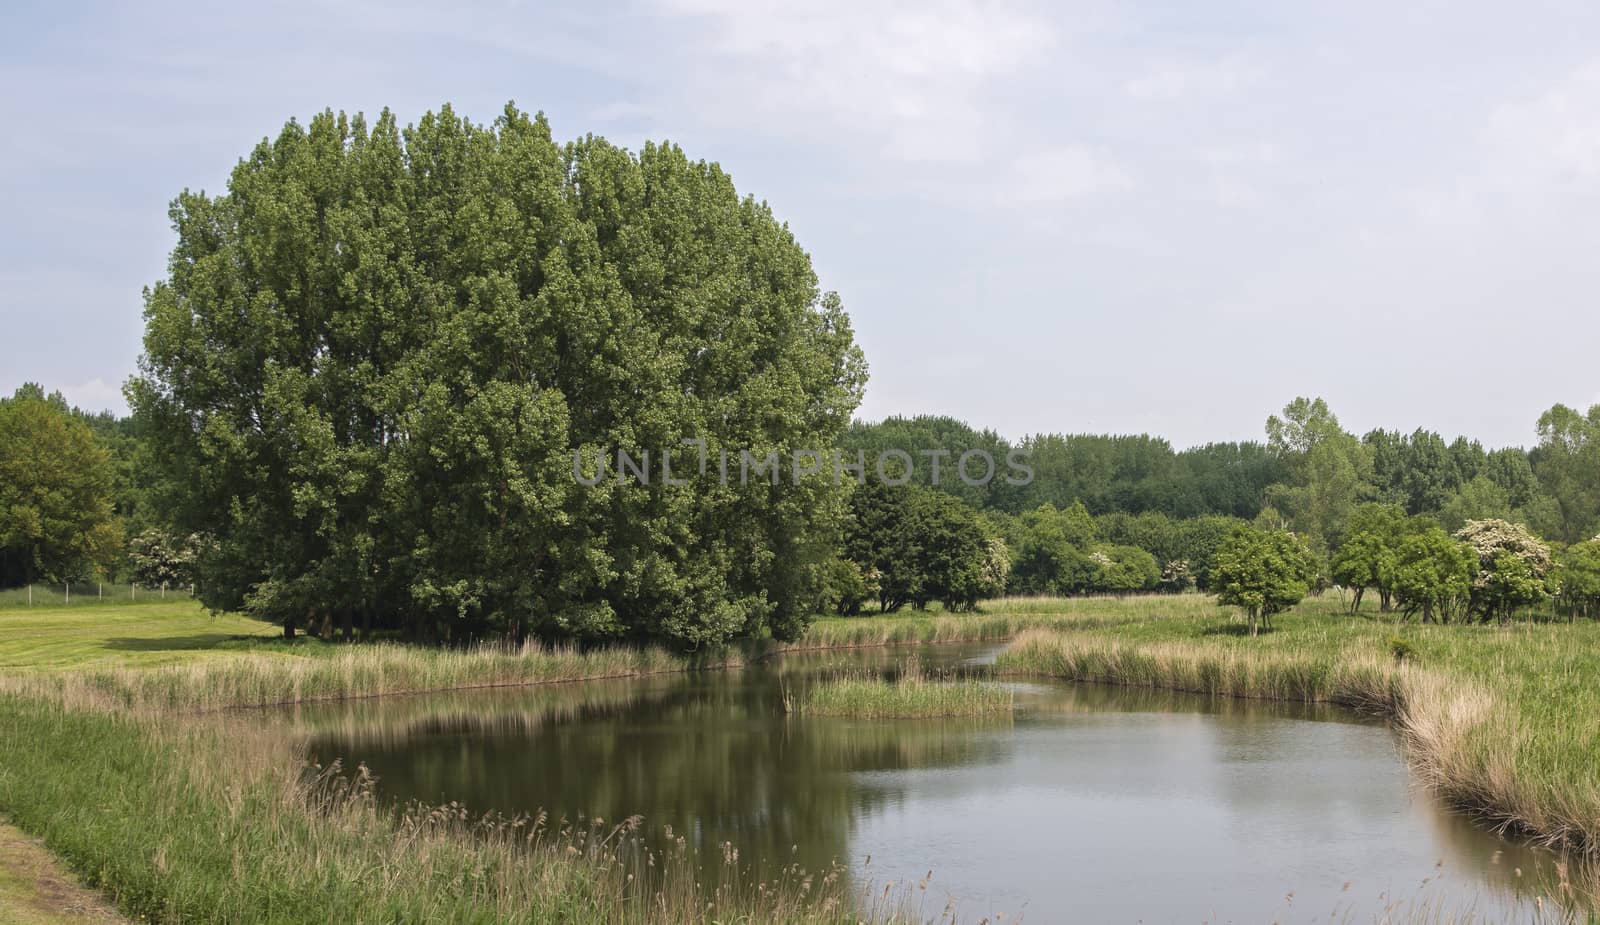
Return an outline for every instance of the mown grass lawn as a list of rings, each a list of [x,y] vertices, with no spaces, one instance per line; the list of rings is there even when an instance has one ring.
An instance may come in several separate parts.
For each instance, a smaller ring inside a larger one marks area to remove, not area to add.
[[[309,651],[310,647],[266,643],[283,632],[278,626],[237,614],[210,615],[198,602],[186,599],[159,602],[0,609],[0,671],[94,667],[147,667],[229,656],[242,651]]]

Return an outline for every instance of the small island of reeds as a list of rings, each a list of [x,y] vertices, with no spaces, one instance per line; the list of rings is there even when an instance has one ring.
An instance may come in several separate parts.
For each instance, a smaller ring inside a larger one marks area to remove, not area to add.
[[[1012,689],[998,684],[973,679],[931,677],[916,659],[909,659],[897,677],[887,678],[877,675],[844,675],[819,682],[802,690],[785,692],[784,709],[790,714],[871,719],[909,719],[1008,714],[1013,710],[1014,698]]]

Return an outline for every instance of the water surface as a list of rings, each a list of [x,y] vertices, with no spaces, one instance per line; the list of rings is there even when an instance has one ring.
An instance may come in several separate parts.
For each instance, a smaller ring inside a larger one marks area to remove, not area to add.
[[[1407,903],[1493,921],[1532,919],[1535,897],[1550,879],[1555,855],[1492,836],[1411,788],[1396,737],[1385,726],[1338,711],[1089,685],[1018,683],[1016,715],[997,719],[896,721],[785,717],[781,692],[838,670],[897,666],[907,650],[868,650],[784,660],[743,670],[475,693],[396,698],[301,710],[299,720],[318,730],[310,747],[316,759],[367,765],[387,801],[462,802],[471,809],[614,820],[641,814],[653,839],[667,826],[713,868],[730,842],[756,874],[764,877],[793,862],[817,871],[837,860],[860,882],[916,881],[933,872],[922,907],[933,914],[951,903],[967,921],[1000,912],[1032,922],[1363,921]],[[954,670],[979,671],[990,650],[973,646],[921,649],[923,660]]]

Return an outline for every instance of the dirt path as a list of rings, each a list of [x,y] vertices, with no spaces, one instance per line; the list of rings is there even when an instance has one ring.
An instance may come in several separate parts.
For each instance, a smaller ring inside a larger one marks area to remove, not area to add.
[[[120,916],[100,894],[84,886],[37,841],[0,819],[0,925],[126,925],[127,920]]]

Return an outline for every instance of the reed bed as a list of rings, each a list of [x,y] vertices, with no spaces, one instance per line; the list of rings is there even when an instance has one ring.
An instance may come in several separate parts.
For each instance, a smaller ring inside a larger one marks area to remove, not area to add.
[[[916,719],[1008,715],[1014,710],[1014,695],[1010,689],[994,683],[970,679],[939,677],[930,674],[918,659],[914,657],[905,661],[896,677],[886,679],[880,674],[856,674],[839,676],[815,683],[797,692],[785,691],[784,708],[789,714],[870,719]]]
[[[243,653],[230,659],[151,668],[88,669],[70,672],[0,675],[0,690],[40,696],[78,708],[146,713],[199,712],[425,692],[448,691],[641,676],[700,667],[728,667],[739,663],[733,653],[697,663],[657,648],[620,647],[588,651],[567,647],[550,647],[531,642],[518,647],[486,645],[464,650],[439,650],[385,643],[336,648],[329,654],[305,658]]]

